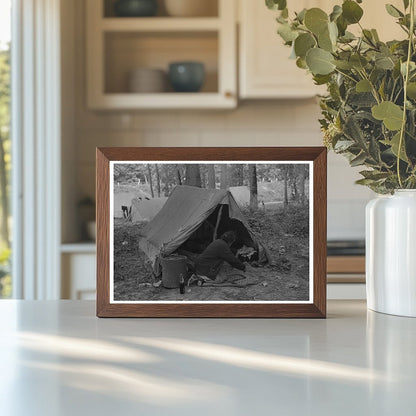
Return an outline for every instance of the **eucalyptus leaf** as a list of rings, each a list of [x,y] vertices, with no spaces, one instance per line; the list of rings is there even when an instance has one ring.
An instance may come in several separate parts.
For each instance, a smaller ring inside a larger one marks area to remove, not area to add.
[[[296,55],[296,56],[304,58],[305,57],[307,52],[316,45],[316,42],[314,38],[311,34],[307,33],[301,33],[296,39],[294,43],[294,48]]]
[[[345,18],[341,14],[336,21],[337,26],[339,33],[341,37],[345,35],[347,27],[348,27],[348,23]]]
[[[333,52],[334,50],[334,45],[331,39],[329,31],[329,30],[328,26],[327,29],[319,34],[318,37],[318,44],[320,48],[325,50],[329,52]]]
[[[386,70],[393,70],[395,65],[395,62],[394,62],[392,57],[391,57],[380,56],[375,59],[375,64],[378,68]]]
[[[329,83],[331,79],[331,76],[327,74],[327,75],[314,74],[313,79],[316,85],[323,85]]]
[[[363,164],[366,160],[367,158],[367,154],[366,156],[365,152],[361,152],[359,155],[354,158],[350,160],[350,166],[353,167],[359,166]]]
[[[342,7],[338,5],[335,5],[332,12],[329,16],[331,22],[335,22],[342,14]]]
[[[344,35],[338,38],[338,41],[344,43],[349,43],[357,39],[355,35],[352,33],[348,31],[345,31]],[[337,28],[339,32],[339,28],[337,24]]]
[[[287,6],[287,1],[285,0],[265,0],[266,5],[269,9],[274,10],[282,10],[286,8]]]
[[[323,10],[319,8],[312,8],[307,10],[305,14],[304,23],[307,28],[313,33],[318,36],[321,33],[328,29],[327,28],[329,19],[327,14]]]
[[[391,4],[386,4],[385,7],[388,13],[392,16],[397,18],[405,16],[404,15],[401,11]]]
[[[303,23],[304,21],[305,15],[307,10],[305,7],[302,11],[296,14],[296,17],[298,21]]]
[[[338,68],[342,70],[348,70],[352,69],[352,65],[350,62],[342,60],[333,60],[332,63]]]
[[[400,138],[400,132],[398,132],[398,133],[394,135],[391,141],[381,141],[385,144],[391,147],[391,150],[395,156],[406,162],[408,162],[408,158],[406,154],[405,147],[405,140],[403,140],[402,145],[400,148],[400,156],[398,156],[399,152]]]
[[[308,68],[306,62],[305,58],[303,57],[298,57],[296,61],[297,68],[298,67],[302,69],[306,69]]]
[[[363,15],[363,10],[355,1],[351,0],[347,0],[343,2],[342,8],[343,12],[342,15],[349,24],[353,24],[358,23]]]
[[[338,140],[334,146],[334,150],[338,152],[343,152],[347,151],[350,147],[354,145],[354,142],[350,140]]]
[[[375,29],[371,29],[371,31],[373,38],[376,42],[379,42],[380,41],[377,30]]]
[[[349,61],[351,65],[355,68],[359,70],[363,69],[368,63],[368,61],[362,56],[356,53],[352,55]]]
[[[306,55],[306,62],[310,71],[314,74],[325,75],[329,74],[334,71],[335,65],[332,63],[333,59],[333,55],[329,52],[319,48],[313,48],[308,51]]]
[[[285,23],[286,24],[280,24],[278,28],[278,33],[287,44],[289,44],[294,41],[297,37],[298,36],[298,32],[291,27],[290,25]]]
[[[384,125],[390,130],[395,131],[401,129],[403,116],[403,111],[400,106],[397,105],[390,101],[384,101],[377,105],[372,108],[372,114],[375,119],[383,121]]]
[[[363,79],[356,84],[356,91],[360,93],[365,92],[371,92],[372,89],[371,84],[368,80],[364,79]]]
[[[416,82],[411,82],[407,84],[407,97],[411,99],[416,100]]]
[[[382,172],[375,170],[372,170],[368,171],[363,171],[359,172],[364,178],[369,179],[376,180],[385,179],[391,175],[391,173],[387,172]]]

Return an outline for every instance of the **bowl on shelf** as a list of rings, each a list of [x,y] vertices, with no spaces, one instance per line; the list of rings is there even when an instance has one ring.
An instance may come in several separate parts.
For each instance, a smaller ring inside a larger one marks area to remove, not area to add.
[[[184,61],[182,62],[174,62],[169,64],[169,79],[173,89],[177,92],[198,92],[201,88],[204,82],[205,78],[205,68],[203,63],[200,62]]]
[[[209,17],[218,15],[218,0],[164,0],[166,11],[169,16],[176,17]]]
[[[114,5],[114,9],[116,16],[121,17],[146,17],[155,16],[157,12],[157,0],[117,0]]]
[[[128,77],[128,91],[131,93],[164,93],[167,89],[167,75],[165,71],[160,69],[146,68],[137,68],[130,71]]]

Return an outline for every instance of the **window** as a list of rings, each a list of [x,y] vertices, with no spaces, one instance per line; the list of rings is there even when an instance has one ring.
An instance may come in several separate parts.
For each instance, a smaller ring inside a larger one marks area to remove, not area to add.
[[[0,0],[0,298],[6,298],[11,297],[12,290],[12,286],[10,266],[10,256],[11,252],[10,229],[11,220],[10,211],[10,174],[11,162],[10,113],[10,56],[11,34],[11,0]]]

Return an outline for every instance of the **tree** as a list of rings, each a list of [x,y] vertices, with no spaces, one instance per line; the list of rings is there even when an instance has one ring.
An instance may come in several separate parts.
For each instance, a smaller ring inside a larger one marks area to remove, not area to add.
[[[285,208],[288,206],[289,200],[288,195],[288,191],[289,173],[290,165],[281,165],[280,168],[281,176],[284,182],[284,206]]]
[[[4,50],[0,50],[0,187],[1,223],[1,236],[4,244],[8,247],[10,247],[9,227],[8,223],[9,217],[9,206],[8,181],[10,169],[10,139],[9,135],[10,115],[10,50],[9,46]]]
[[[150,164],[147,164],[148,174],[148,178],[151,194],[152,198],[154,198],[153,182],[152,179],[152,173]]]
[[[182,180],[181,175],[180,168],[179,164],[176,164],[176,168],[175,169],[176,173],[177,185],[182,185]]]
[[[229,186],[242,186],[244,183],[244,165],[242,164],[233,164],[229,169],[230,182]]]
[[[161,194],[161,188],[160,177],[159,168],[157,164],[155,164],[155,168],[157,184],[157,190],[158,198],[160,198]]]
[[[201,187],[201,180],[200,169],[199,164],[187,164],[185,168],[185,171],[186,185],[198,187]]]
[[[220,189],[227,189],[229,186],[229,168],[227,164],[221,164],[220,167]]]
[[[207,165],[207,187],[211,189],[215,189],[216,187],[215,167],[214,165],[215,164],[211,164]]]
[[[307,198],[305,190],[306,182],[306,180],[309,176],[309,169],[308,165],[300,165],[300,196],[301,202],[302,204],[306,204]]]
[[[248,166],[249,170],[249,174],[250,194],[250,206],[253,210],[258,208],[258,197],[257,176],[257,171],[256,166],[255,164],[251,164]]]

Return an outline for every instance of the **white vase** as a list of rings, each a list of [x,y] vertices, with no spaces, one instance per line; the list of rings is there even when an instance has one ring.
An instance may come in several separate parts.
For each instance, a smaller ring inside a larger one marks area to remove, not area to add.
[[[369,202],[366,208],[366,276],[367,304],[368,308],[378,312],[403,316],[416,317],[416,190],[397,190],[393,196],[381,196]]]

